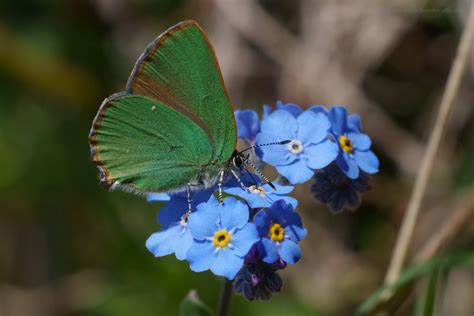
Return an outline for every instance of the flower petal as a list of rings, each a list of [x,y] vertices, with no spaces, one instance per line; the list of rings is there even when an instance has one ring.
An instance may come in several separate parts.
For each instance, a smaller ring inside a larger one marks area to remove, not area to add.
[[[218,206],[220,219],[221,228],[229,230],[229,231],[235,228],[241,228],[247,224],[249,217],[249,210],[247,205],[241,201],[232,197],[228,197],[224,199],[222,205]]]
[[[273,263],[276,262],[279,258],[278,248],[276,244],[271,239],[264,237],[258,245],[259,252],[263,262],[269,263]]]
[[[371,144],[371,140],[369,136],[365,134],[359,133],[350,132],[347,136],[351,141],[355,148],[359,150],[367,150],[370,148]]]
[[[211,242],[205,241],[197,241],[195,240],[192,245],[187,252],[186,259],[189,261],[191,270],[197,272],[201,272],[210,269],[212,262],[214,258],[214,248]]]
[[[349,154],[342,152],[344,153],[340,153],[336,159],[337,164],[349,179],[357,179],[359,175],[359,169],[355,160],[348,155]]]
[[[313,170],[309,168],[303,160],[299,159],[289,165],[284,165],[276,166],[277,171],[286,178],[287,178],[289,182],[293,184],[306,182],[308,180],[313,176]]]
[[[218,228],[219,214],[216,207],[209,206],[209,203],[203,203],[197,206],[197,211],[193,213],[189,216],[187,224],[193,237],[198,240],[202,240],[208,237],[212,237]]]
[[[274,202],[278,200],[278,199],[282,199],[283,200],[287,203],[293,206],[293,208],[296,208],[298,204],[298,200],[290,196],[276,195],[275,195],[271,202]]]
[[[147,202],[155,202],[168,201],[170,200],[170,196],[166,193],[149,193],[147,196]]]
[[[193,243],[193,238],[188,228],[187,230],[182,231],[179,239],[176,239],[176,241],[174,249],[175,255],[178,260],[185,260],[186,258],[187,252],[192,245]]]
[[[379,165],[379,161],[376,155],[371,151],[370,150],[366,151],[360,151],[356,150],[354,153],[354,158],[360,168],[367,173],[372,174],[377,173],[378,171]]]
[[[173,223],[179,222],[182,216],[188,209],[187,200],[183,198],[177,197],[172,197],[170,201],[163,207],[159,211],[157,217],[158,222],[164,227],[167,227]]]
[[[289,151],[287,145],[272,145],[270,146],[263,146],[259,148],[262,154],[262,160],[267,163],[274,166],[280,165],[289,164],[296,160],[298,157]],[[263,133],[258,133],[256,140],[256,144],[259,145],[271,143],[276,142],[283,141],[286,139],[278,138],[274,135]]]
[[[334,142],[330,140],[326,140],[318,144],[306,146],[304,151],[304,155],[306,159],[306,163],[310,168],[315,169],[321,169],[329,165],[333,161],[335,160],[338,155],[339,149],[338,145]]]
[[[357,114],[353,114],[348,116],[347,126],[349,130],[357,132],[361,132],[362,128],[361,123],[361,119],[359,115]]]
[[[183,228],[182,226],[178,224],[165,229],[163,229],[153,234],[147,239],[146,244],[146,248],[157,257],[165,256],[173,253],[175,249],[175,241],[177,236],[179,236],[180,232]]]
[[[308,110],[313,112],[316,113],[322,113],[326,115],[327,117],[328,111],[323,105],[313,105],[309,107]]]
[[[276,109],[279,110],[284,110],[290,113],[295,117],[298,117],[303,111],[297,104],[291,103],[286,103],[286,104],[281,101],[277,101],[276,104]]]
[[[311,111],[304,111],[297,119],[298,124],[297,139],[300,141],[306,146],[311,143],[315,144],[320,142],[327,138],[328,132],[331,125],[326,115],[322,113],[315,113]]]
[[[263,105],[262,114],[262,120],[266,119],[272,112],[272,110],[271,106],[267,105]]]
[[[263,237],[268,235],[268,231],[270,227],[270,218],[267,210],[261,210],[254,216],[253,221],[254,223],[258,232],[259,236]]]
[[[249,251],[254,244],[259,241],[257,230],[253,223],[247,223],[247,225],[241,229],[235,232],[236,233],[232,236],[231,243],[233,245],[235,254],[239,256],[244,257]]]
[[[261,123],[261,132],[264,133],[274,135],[278,139],[282,141],[294,139],[296,134],[297,128],[297,122],[294,116],[290,113],[284,110],[277,110],[272,113],[264,120]]]
[[[345,107],[339,106],[334,106],[329,110],[328,117],[331,123],[331,127],[333,131],[336,135],[341,135],[345,133],[347,129],[347,111]]]
[[[285,229],[285,236],[287,236],[293,241],[299,241],[303,240],[306,236],[307,234],[307,230],[301,226],[301,220],[299,220],[300,224],[298,225],[294,225],[294,224],[286,226]],[[298,217],[299,219],[299,214],[295,213]]]
[[[295,214],[293,207],[285,201],[281,199],[279,200],[274,202],[270,207],[267,212],[268,212],[269,219],[271,222],[275,222],[281,224],[285,226],[288,220],[291,216],[293,214]]]
[[[295,186],[290,185],[286,185],[286,186],[278,184],[279,183],[273,183],[276,188],[277,195],[278,194],[287,194],[293,191],[294,187]],[[269,184],[266,184],[263,186],[265,190],[271,189],[272,190]]]
[[[293,264],[297,262],[300,258],[301,256],[301,252],[300,248],[297,243],[294,242],[290,240],[286,240],[281,243],[280,248],[280,255],[283,260],[287,263],[289,264]]]
[[[257,113],[252,110],[236,110],[234,113],[237,129],[238,138],[252,141],[251,140],[255,139],[256,135],[260,130],[260,124]]]
[[[230,280],[234,279],[235,275],[239,272],[245,260],[241,257],[238,257],[233,251],[227,248],[219,250],[211,264],[211,270],[214,274],[225,277]]]

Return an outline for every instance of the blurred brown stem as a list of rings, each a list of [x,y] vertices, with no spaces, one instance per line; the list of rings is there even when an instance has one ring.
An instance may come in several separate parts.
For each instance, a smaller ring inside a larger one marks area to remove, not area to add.
[[[460,85],[467,63],[472,40],[474,32],[474,10],[471,6],[470,14],[459,45],[458,50],[451,69],[434,127],[431,133],[417,178],[407,208],[388,270],[385,281],[385,285],[392,283],[397,279],[399,275],[407,254],[409,244],[411,240],[423,197],[425,192],[435,159],[448,118],[454,104],[454,100]]]
[[[418,253],[414,260],[416,262],[424,262],[433,256],[451,239],[463,228],[463,226],[469,223],[471,218],[474,214],[474,191],[471,190],[463,197],[462,201],[453,214],[446,220],[441,228],[436,231],[438,232],[429,239]]]

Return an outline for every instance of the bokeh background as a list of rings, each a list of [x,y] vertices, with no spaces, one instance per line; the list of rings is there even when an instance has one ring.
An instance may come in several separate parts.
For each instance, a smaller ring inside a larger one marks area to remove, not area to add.
[[[105,97],[123,89],[135,61],[147,44],[168,27],[184,19],[195,19],[204,27],[215,48],[231,98],[236,108],[252,108],[260,111],[262,104],[272,105],[278,100],[297,103],[302,106],[344,104],[354,113],[361,114],[365,130],[373,139],[374,149],[381,161],[381,172],[372,178],[372,188],[357,211],[334,215],[311,199],[309,184],[300,186],[295,191],[309,236],[302,244],[303,256],[301,262],[283,271],[284,289],[269,302],[247,302],[241,297],[235,297],[233,315],[347,315],[382,283],[409,196],[464,24],[469,1],[408,1],[226,0],[202,1],[180,0],[77,0],[73,1],[31,0],[4,1],[0,2],[0,316],[99,315],[177,315],[180,300],[192,289],[196,289],[203,301],[214,307],[217,301],[220,280],[209,273],[191,273],[187,264],[170,257],[155,259],[143,246],[147,237],[159,228],[154,217],[160,205],[146,203],[142,198],[119,192],[108,193],[98,185],[97,172],[89,160],[88,132],[97,109]],[[436,161],[411,247],[412,257],[416,256],[458,209],[466,209],[465,197],[474,195],[474,91],[473,86],[474,64],[472,54]],[[436,315],[474,315],[474,271],[467,269],[454,269],[447,275],[436,304]],[[472,216],[464,214],[444,248],[449,249],[474,249],[474,230]],[[410,305],[400,313],[410,315]]]

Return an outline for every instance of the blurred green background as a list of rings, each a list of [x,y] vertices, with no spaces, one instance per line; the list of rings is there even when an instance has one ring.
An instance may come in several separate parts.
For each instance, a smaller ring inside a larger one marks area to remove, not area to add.
[[[231,98],[236,108],[253,108],[260,111],[262,104],[273,104],[277,99],[307,107],[312,104],[346,104],[352,113],[360,113],[367,133],[373,137],[375,151],[381,160],[381,172],[372,178],[372,188],[357,211],[334,215],[310,198],[309,185],[299,186],[295,192],[309,237],[302,243],[303,255],[301,262],[283,271],[284,288],[269,302],[247,302],[240,296],[235,298],[232,309],[234,315],[349,315],[360,302],[381,285],[427,137],[430,131],[463,25],[468,1],[263,1],[119,0],[80,0],[70,1],[36,0],[4,1],[0,1],[0,315],[177,315],[180,300],[193,288],[209,306],[216,306],[220,280],[210,273],[191,273],[187,264],[170,257],[155,259],[145,248],[145,239],[158,228],[155,218],[159,205],[146,203],[142,198],[119,192],[108,193],[98,185],[97,172],[89,159],[88,132],[97,109],[105,97],[123,89],[135,61],[149,42],[167,28],[184,19],[195,19],[204,27],[215,48]],[[474,167],[473,63],[471,58],[434,170],[412,246],[412,255],[417,253],[462,201],[462,197],[473,193]],[[439,315],[474,315],[474,272],[468,269],[457,269],[448,275],[436,310]],[[474,249],[474,225],[467,219],[447,245],[448,249]]]

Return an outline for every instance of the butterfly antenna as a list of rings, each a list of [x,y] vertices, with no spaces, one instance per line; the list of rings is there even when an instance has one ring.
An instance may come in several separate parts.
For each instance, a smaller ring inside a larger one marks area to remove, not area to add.
[[[273,145],[282,145],[287,144],[291,142],[291,140],[284,140],[286,141],[275,142],[260,144],[251,146],[239,152],[239,154],[240,154],[244,152],[249,150],[254,149],[261,147]]]

